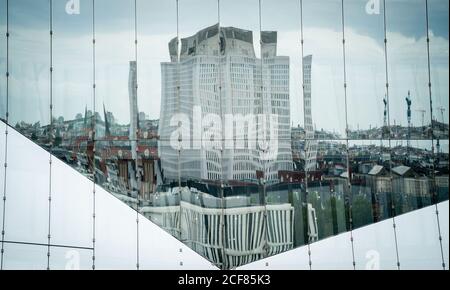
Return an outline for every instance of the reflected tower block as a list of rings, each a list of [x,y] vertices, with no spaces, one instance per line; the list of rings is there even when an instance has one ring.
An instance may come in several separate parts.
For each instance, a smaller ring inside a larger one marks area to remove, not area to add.
[[[130,61],[129,82],[129,97],[130,117],[129,138],[131,146],[131,159],[129,162],[129,173],[131,183],[131,187],[133,191],[139,188],[138,182],[140,179],[137,173],[137,136],[139,124],[138,116],[137,95],[137,65],[136,61]]]

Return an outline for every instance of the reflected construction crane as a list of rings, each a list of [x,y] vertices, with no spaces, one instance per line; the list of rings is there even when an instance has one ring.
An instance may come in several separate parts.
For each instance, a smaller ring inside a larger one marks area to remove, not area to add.
[[[389,133],[388,122],[387,118],[388,114],[388,105],[387,96],[385,96],[383,100],[384,106],[384,125],[382,131],[382,138],[387,138],[387,137]]]
[[[411,134],[411,120],[412,114],[411,110],[412,102],[410,91],[408,91],[408,95],[405,100],[406,100],[407,108],[407,115],[408,125],[407,142],[407,148],[410,148]]]
[[[385,96],[384,100],[383,98],[384,108],[384,126],[387,127],[387,106],[388,104],[387,100],[387,96]]]

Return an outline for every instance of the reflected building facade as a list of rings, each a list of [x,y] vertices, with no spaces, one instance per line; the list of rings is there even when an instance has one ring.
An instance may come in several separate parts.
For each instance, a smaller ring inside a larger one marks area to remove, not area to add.
[[[177,61],[177,38],[168,43],[172,62],[162,64],[162,98],[160,126],[162,171],[168,180],[178,180],[178,168],[182,179],[241,181],[258,182],[257,171],[264,172],[267,179],[276,181],[280,170],[292,170],[289,83],[289,57],[277,56],[277,32],[262,32],[262,60],[256,57],[253,42],[253,32],[231,27],[221,27],[214,25],[199,32],[195,35],[181,40],[180,62]],[[255,116],[277,114],[279,123],[272,123],[278,134],[278,154],[276,158],[263,164],[260,157],[260,149],[255,146],[247,146],[237,149],[236,142],[256,143],[256,130],[263,130],[263,121]],[[241,121],[243,132],[233,129],[233,140],[225,140],[225,124],[213,133],[218,141],[216,148],[204,148],[203,129],[210,126],[207,122],[212,115],[217,116],[219,121],[225,120],[225,114],[235,117],[231,126],[238,128],[237,123]],[[173,132],[177,125],[170,121],[177,113],[187,116],[191,120],[180,144],[193,148],[186,148],[178,158],[178,149],[171,145],[169,140],[174,139]],[[222,154],[220,146],[225,146]],[[232,150],[227,146],[231,142]]]

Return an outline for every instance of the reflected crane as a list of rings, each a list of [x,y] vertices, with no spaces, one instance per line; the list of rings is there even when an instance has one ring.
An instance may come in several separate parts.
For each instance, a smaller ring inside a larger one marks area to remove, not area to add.
[[[407,147],[410,148],[411,132],[411,120],[412,114],[411,110],[412,102],[410,91],[408,91],[408,95],[405,100],[406,100],[407,108],[407,116],[408,124],[407,143]]]
[[[387,127],[387,107],[388,103],[387,100],[387,96],[383,99],[384,107],[384,126]]]
[[[388,116],[388,105],[387,96],[385,96],[384,100],[383,98],[384,108],[384,125],[382,131],[382,138],[386,138],[387,137],[389,133],[388,122],[387,118]]]
[[[443,124],[445,123],[444,116],[446,109],[444,107],[440,107],[436,109],[441,113],[441,119]]]

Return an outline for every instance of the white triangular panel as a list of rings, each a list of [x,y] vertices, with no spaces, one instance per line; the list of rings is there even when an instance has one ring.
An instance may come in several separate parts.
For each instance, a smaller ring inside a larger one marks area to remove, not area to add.
[[[72,259],[70,248],[78,248],[82,259],[82,268],[89,268],[88,256],[95,255],[95,269],[137,269],[138,262],[141,269],[217,269],[208,261],[141,215],[101,187],[95,185],[95,248],[93,242],[94,232],[93,223],[94,205],[93,182],[57,158],[52,156],[52,177],[50,181],[50,154],[45,150],[10,127],[8,137],[8,152],[6,218],[6,240],[20,244],[8,243],[5,247],[5,268],[26,268],[31,265],[41,265],[37,268],[43,269],[46,265],[49,203],[49,184],[52,192],[51,207],[51,244],[68,248],[50,247],[50,267],[62,269],[67,268],[65,259]],[[4,162],[5,148],[5,137],[4,133],[0,137],[0,162]],[[27,257],[39,257],[39,261],[29,261],[22,253],[28,249],[35,254]],[[0,171],[1,177],[0,188],[3,188],[4,168]],[[2,133],[6,124],[0,122]],[[22,242],[41,244],[32,246]]]
[[[441,231],[443,248],[443,252],[446,271],[447,270],[449,269],[449,201],[447,201],[440,204],[438,204],[439,215],[439,219]]]
[[[424,208],[396,217],[397,241],[401,269],[442,269],[442,259],[440,253],[439,237],[435,210],[435,206]],[[397,270],[397,254],[393,223],[393,219],[388,219],[381,222],[357,229],[353,231],[355,263],[356,269],[363,270],[375,269],[380,270]],[[351,236],[349,232],[310,244],[311,256],[311,269],[353,269]],[[308,269],[308,246],[304,246],[294,250],[240,267],[239,270],[279,270]],[[449,244],[448,239],[449,225],[448,221],[449,211],[449,201],[438,204],[445,264],[448,269]]]
[[[128,206],[100,187],[96,187],[96,245],[95,249],[96,261],[96,269],[136,269],[138,261],[137,229],[139,224],[139,269],[217,269],[210,262],[191,250],[182,243],[141,215],[137,215],[136,211]],[[139,218],[139,223],[135,222]]]
[[[49,206],[50,162],[50,154],[45,150],[22,135],[9,126],[8,131],[7,154],[6,197],[5,220],[5,240],[9,241],[46,244],[48,241],[49,216],[48,218]],[[3,148],[1,153],[3,156],[5,148]],[[74,190],[74,184],[70,190]]]
[[[261,260],[236,268],[239,270],[309,270],[309,261],[308,248],[309,247],[305,246],[286,252]]]
[[[351,244],[351,237],[349,232],[322,240],[316,243],[312,243],[310,246],[311,252],[311,259],[312,263],[311,268],[313,270],[326,270],[330,269],[345,270],[349,270],[353,269],[352,249]]]
[[[52,158],[52,177],[50,181],[50,153],[9,127],[8,144],[5,143],[5,124],[0,121],[0,164],[4,164],[5,150],[8,149],[6,184],[5,240],[13,243],[5,244],[4,262],[5,268],[44,268],[46,264],[49,204],[48,200],[50,184],[52,193],[51,208],[51,243],[58,247],[51,247],[50,268],[66,269],[71,264],[66,262],[77,252],[69,248],[79,248],[81,268],[89,268],[91,254],[95,256],[95,269],[136,269],[139,263],[139,269],[218,269],[208,261],[99,186],[95,186],[95,252],[92,248],[94,244],[93,209],[94,205],[93,182],[60,160]],[[238,269],[248,270],[309,269],[309,259],[312,269],[353,269],[352,249],[357,269],[396,269],[396,246],[392,218],[353,231],[353,250],[349,233],[345,233],[296,249],[243,266]],[[435,205],[396,217],[397,240],[401,269],[438,269],[442,267]],[[438,204],[444,258],[447,268],[449,259],[448,212],[448,201]],[[4,186],[5,166],[0,167],[0,190]],[[41,244],[43,246],[23,244],[24,242]]]
[[[397,266],[395,239],[393,224],[393,219],[388,219],[378,223],[354,230],[353,232],[356,269],[361,270],[371,269],[396,270]]]
[[[140,265],[140,269],[167,269],[190,270],[209,270],[218,269],[212,263],[200,256],[191,249],[151,222],[147,218],[140,217],[139,219]],[[174,250],[166,251],[167,247]]]
[[[81,247],[92,247],[92,226],[93,220],[92,216],[93,210],[93,182],[83,176],[77,171],[55,157],[52,157],[52,170],[51,187],[52,191],[51,214],[51,240],[52,244],[65,245],[75,245]]]
[[[6,137],[5,133],[6,125],[2,122],[0,122],[0,225],[4,224],[3,223],[3,201],[4,187],[5,159]]]
[[[437,222],[436,210],[436,206],[434,205],[422,209],[396,217],[396,225],[398,240],[400,267],[404,270],[431,269],[436,270],[442,270],[442,255],[439,238],[439,234]]]

